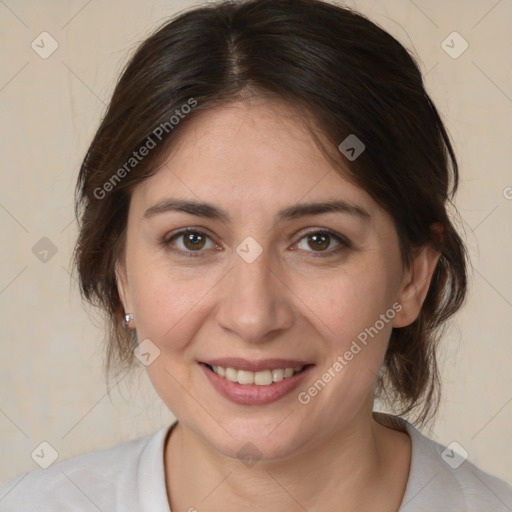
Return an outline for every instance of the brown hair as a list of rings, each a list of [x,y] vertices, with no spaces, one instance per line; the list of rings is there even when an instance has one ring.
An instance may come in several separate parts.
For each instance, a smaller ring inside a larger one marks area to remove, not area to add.
[[[108,368],[129,369],[133,364],[133,338],[122,326],[123,311],[116,284],[115,263],[122,257],[131,190],[143,179],[155,173],[173,141],[192,118],[202,111],[252,94],[284,100],[301,112],[328,142],[320,143],[327,157],[348,177],[370,194],[394,219],[405,264],[409,264],[416,248],[433,243],[442,252],[419,317],[407,327],[393,329],[377,389],[377,396],[385,396],[397,414],[420,410],[415,422],[423,423],[435,414],[439,401],[439,378],[435,352],[442,326],[462,305],[466,292],[466,250],[447,213],[447,207],[458,186],[458,170],[456,158],[441,119],[423,85],[421,73],[413,58],[395,38],[358,13],[318,0],[253,0],[228,2],[192,9],[167,22],[140,45],[121,75],[105,115],[81,166],[76,189],[76,212],[81,227],[74,254],[83,298],[105,309],[109,319]],[[366,144],[365,151],[354,161],[348,161],[336,148],[351,133]],[[430,227],[437,222],[445,228],[442,242],[436,241]]]

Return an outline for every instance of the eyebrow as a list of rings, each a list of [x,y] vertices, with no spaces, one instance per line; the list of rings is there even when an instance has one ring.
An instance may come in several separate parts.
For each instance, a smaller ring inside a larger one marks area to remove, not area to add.
[[[300,203],[286,208],[280,211],[276,216],[277,222],[281,222],[291,220],[310,215],[317,215],[325,213],[337,213],[348,214],[359,218],[362,220],[369,220],[371,216],[369,212],[358,206],[342,200],[329,200],[320,202]],[[221,221],[225,223],[231,223],[231,216],[225,211],[209,203],[195,201],[175,199],[166,199],[147,209],[144,214],[144,218],[148,219],[156,215],[172,211],[183,212],[200,217]]]

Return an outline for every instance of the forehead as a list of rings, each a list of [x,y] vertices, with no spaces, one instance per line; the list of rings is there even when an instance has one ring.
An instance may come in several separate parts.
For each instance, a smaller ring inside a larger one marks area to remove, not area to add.
[[[135,190],[134,199],[145,206],[164,200],[168,196],[198,200],[219,201],[225,208],[234,210],[243,205],[247,211],[272,205],[272,209],[281,209],[298,202],[338,198],[357,203],[369,211],[379,208],[365,191],[344,178],[320,150],[299,113],[286,103],[264,100],[253,100],[237,102],[201,112],[187,122],[175,140],[165,160],[155,175],[143,181]]]

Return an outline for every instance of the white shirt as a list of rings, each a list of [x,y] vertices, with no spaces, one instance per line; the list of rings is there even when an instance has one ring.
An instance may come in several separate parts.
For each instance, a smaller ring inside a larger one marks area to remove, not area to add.
[[[51,466],[47,469],[37,469],[10,480],[0,488],[0,512],[171,512],[167,498],[164,467],[164,447],[167,434],[176,422],[153,434],[125,442],[109,448],[88,453]],[[400,512],[512,512],[512,487],[503,481],[480,470],[467,460],[454,470],[449,464],[456,466],[462,460],[456,453],[427,438],[408,422],[400,417],[373,412],[374,419],[385,425],[408,432],[412,442],[412,455],[409,477]]]

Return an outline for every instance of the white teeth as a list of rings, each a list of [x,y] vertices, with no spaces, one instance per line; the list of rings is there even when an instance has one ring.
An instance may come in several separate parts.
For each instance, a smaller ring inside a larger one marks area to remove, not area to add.
[[[284,377],[284,370],[282,369],[276,369],[272,370],[272,376],[273,382],[280,382]]]
[[[254,376],[255,376],[254,372],[250,371],[242,370],[238,370],[237,375],[237,381],[239,384],[243,384],[247,385],[255,383],[254,382]]]
[[[273,380],[272,378],[272,374],[270,370],[262,370],[264,371],[259,371],[254,373],[254,383],[261,386],[265,385],[269,385],[271,384]]]
[[[230,381],[235,382],[237,382],[237,370],[236,370],[232,368],[226,368],[225,373],[225,378]]]
[[[232,382],[236,382],[243,385],[252,385],[265,386],[270,385],[274,382],[279,382],[286,378],[288,378],[303,370],[302,366],[291,368],[264,370],[256,372],[245,370],[238,370],[230,367],[226,368],[219,366],[212,366],[214,373]]]

